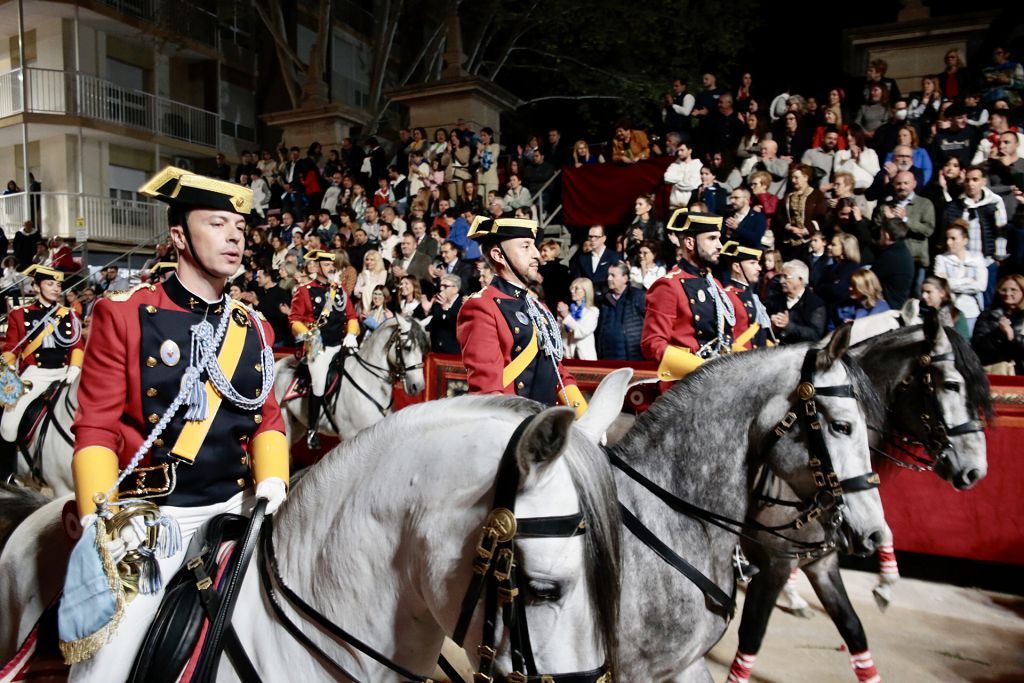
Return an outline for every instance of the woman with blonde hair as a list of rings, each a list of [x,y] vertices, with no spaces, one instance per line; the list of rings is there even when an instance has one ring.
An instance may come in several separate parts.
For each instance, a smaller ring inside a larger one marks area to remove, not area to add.
[[[861,255],[858,241],[854,235],[847,233],[839,232],[833,236],[827,248],[827,253],[832,259],[832,263],[828,265],[814,291],[827,305],[829,313],[829,319],[834,319],[836,311],[849,296],[852,275],[860,268]]]
[[[364,254],[363,269],[358,276],[352,293],[356,305],[360,306],[362,311],[368,311],[372,306],[373,289],[377,286],[384,286],[388,288],[389,273],[380,252],[376,250],[369,250]]]
[[[583,360],[597,360],[595,332],[597,328],[600,315],[599,310],[594,304],[594,292],[592,280],[585,278],[576,278],[570,285],[571,303],[559,302],[557,308],[562,324],[562,334],[568,357]]]
[[[351,263],[347,250],[341,249],[334,252],[336,256],[335,259],[336,271],[339,283],[347,294],[351,295],[355,287],[359,273]]]
[[[939,79],[934,76],[924,76],[921,81],[921,92],[914,95],[909,103],[907,119],[923,134],[928,131],[938,118],[942,100]]]
[[[866,268],[860,268],[853,273],[850,279],[849,293],[846,302],[836,309],[836,313],[829,326],[830,330],[848,322],[869,316],[889,311],[890,307],[883,297],[881,284],[874,272]]]

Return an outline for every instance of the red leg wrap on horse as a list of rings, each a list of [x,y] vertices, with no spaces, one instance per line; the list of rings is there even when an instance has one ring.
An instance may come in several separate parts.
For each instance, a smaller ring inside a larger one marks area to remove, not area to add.
[[[851,655],[850,660],[855,674],[859,683],[880,683],[881,679],[876,668],[869,650]]]
[[[747,683],[750,677],[752,668],[757,656],[745,654],[738,650],[730,669],[726,683]]]
[[[898,574],[898,567],[894,550],[893,545],[889,544],[879,546],[878,555],[880,563],[880,570],[882,574]]]
[[[794,567],[791,571],[791,573],[787,582],[788,587],[795,587],[797,580],[799,572],[799,567]]]

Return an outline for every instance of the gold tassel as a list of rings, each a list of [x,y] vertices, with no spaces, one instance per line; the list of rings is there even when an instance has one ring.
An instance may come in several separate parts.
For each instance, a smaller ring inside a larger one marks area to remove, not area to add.
[[[110,588],[115,597],[115,612],[110,621],[94,633],[75,641],[59,641],[59,647],[66,664],[70,665],[90,659],[108,642],[116,631],[123,617],[125,604],[125,595],[119,575],[105,544],[110,540],[104,520],[98,516],[95,523],[103,527],[97,526],[96,544]]]

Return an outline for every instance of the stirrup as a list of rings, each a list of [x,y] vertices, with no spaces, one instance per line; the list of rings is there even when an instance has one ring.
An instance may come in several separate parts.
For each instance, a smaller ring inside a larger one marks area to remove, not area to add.
[[[746,584],[759,572],[759,568],[748,561],[739,545],[734,548],[733,561],[737,581],[742,584]]]
[[[314,429],[310,429],[307,433],[306,440],[308,448],[312,450],[319,450],[320,446],[319,433]]]

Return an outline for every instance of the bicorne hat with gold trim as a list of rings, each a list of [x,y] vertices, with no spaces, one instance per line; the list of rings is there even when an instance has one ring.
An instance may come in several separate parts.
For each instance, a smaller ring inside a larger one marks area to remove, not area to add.
[[[236,184],[192,173],[180,168],[170,166],[165,168],[139,188],[140,194],[172,205],[187,208],[199,208],[229,211],[247,217],[251,214],[253,207],[253,195],[250,189]]]
[[[304,255],[303,259],[308,262],[313,261],[320,262],[329,261],[333,262],[336,258],[336,253],[326,250],[311,250]]]
[[[760,260],[762,254],[762,250],[742,245],[739,242],[730,240],[723,245],[721,252],[721,257],[731,261],[736,262],[747,260]]]
[[[176,271],[178,264],[176,261],[164,261],[154,264],[149,270],[149,272],[152,277],[162,277],[163,275],[172,271]]]
[[[670,218],[666,228],[681,235],[695,235],[712,232],[721,232],[723,224],[723,217],[714,214],[688,211],[684,207],[675,211]]]
[[[539,231],[537,220],[518,218],[500,218],[496,219],[484,216],[478,216],[471,226],[467,236],[471,239],[486,244],[492,244],[508,239],[527,238],[536,239]]]
[[[33,277],[34,281],[38,283],[47,280],[54,280],[62,283],[65,275],[62,271],[38,264],[33,264],[21,274]]]

